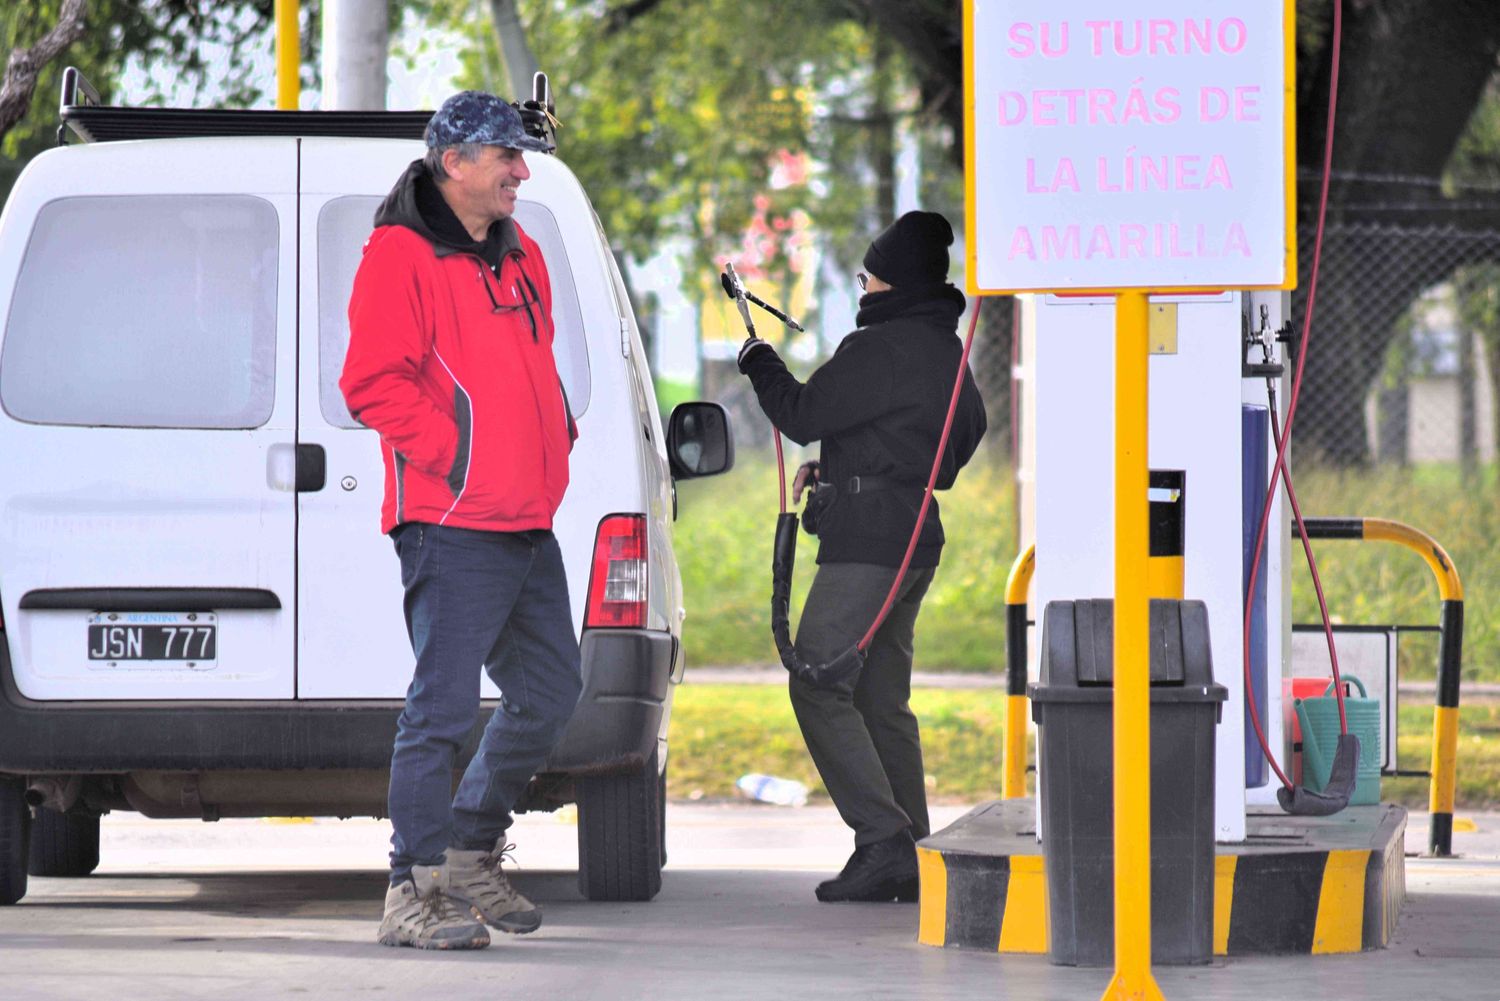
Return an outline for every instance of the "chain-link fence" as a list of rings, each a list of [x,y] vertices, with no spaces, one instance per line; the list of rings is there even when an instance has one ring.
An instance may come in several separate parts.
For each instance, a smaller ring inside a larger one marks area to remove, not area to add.
[[[1430,181],[1344,175],[1326,225],[1298,417],[1298,464],[1344,468],[1453,462],[1469,466],[1495,462],[1500,434],[1500,190],[1437,191]],[[985,300],[970,364],[989,411],[990,430],[984,444],[991,458],[1007,459],[1015,454],[1012,373],[1019,316],[1012,298],[1000,297]],[[748,447],[769,446],[769,434],[752,433],[755,405],[730,362],[704,361],[703,390],[744,412]],[[1300,282],[1292,297],[1291,328],[1300,335],[1310,287],[1316,227],[1309,217],[1298,230]],[[1303,187],[1314,191],[1318,178],[1305,177]]]
[[[1435,190],[1430,181],[1341,176],[1344,200],[1330,211],[1325,230],[1298,419],[1298,465],[1361,469],[1374,465],[1414,466],[1435,463],[1472,467],[1495,462],[1500,434],[1500,189]],[[1013,454],[1011,394],[1015,316],[1010,299],[987,300],[971,365],[991,412],[991,448]],[[1314,254],[1315,220],[1307,219],[1299,229],[1299,284],[1292,296],[1291,329],[1300,336],[1306,314]]]
[[[1463,192],[1442,197],[1423,182],[1343,177],[1362,186],[1326,222],[1298,422],[1303,461],[1347,467],[1388,464],[1458,463],[1471,466],[1495,461],[1500,380],[1500,196],[1495,192]],[[1299,230],[1300,285],[1293,295],[1292,325],[1299,334],[1306,314],[1315,235],[1310,219]]]

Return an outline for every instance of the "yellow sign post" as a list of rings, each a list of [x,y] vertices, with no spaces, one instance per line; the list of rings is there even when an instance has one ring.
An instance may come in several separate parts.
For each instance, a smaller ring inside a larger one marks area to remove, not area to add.
[[[281,110],[297,110],[299,106],[300,86],[300,45],[298,0],[275,0],[274,8],[275,22],[275,52],[277,71],[277,92],[276,109]]]
[[[1113,756],[1114,970],[1104,1000],[1162,998],[1151,972],[1150,694],[1149,689],[1149,295],[1244,289],[1288,289],[1295,286],[1294,1],[1222,7],[1187,0],[964,0],[967,289],[975,295],[1057,292],[1115,295]]]
[[[1109,999],[1157,999],[1164,997],[1151,974],[1149,652],[1147,571],[1149,552],[1148,475],[1149,321],[1147,293],[1127,290],[1116,295],[1115,419],[1114,690],[1113,704],[1115,909],[1114,933],[1116,969],[1103,997]]]

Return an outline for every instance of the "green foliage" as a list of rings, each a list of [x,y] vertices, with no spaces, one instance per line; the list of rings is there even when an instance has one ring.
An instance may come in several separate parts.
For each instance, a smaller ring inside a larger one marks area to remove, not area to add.
[[[552,82],[562,126],[557,133],[562,154],[591,195],[608,231],[637,260],[647,259],[672,240],[687,240],[685,279],[692,287],[719,259],[738,252],[751,221],[763,210],[774,232],[804,212],[821,243],[847,265],[883,223],[872,193],[872,135],[889,134],[894,120],[872,112],[867,87],[875,59],[871,32],[849,5],[831,0],[788,6],[720,0],[667,0],[644,4],[565,3],[522,0],[519,7],[531,48]],[[504,89],[494,29],[483,9],[465,0],[431,0],[431,17],[467,38],[460,85]],[[882,64],[901,109],[915,104],[914,77],[901,56],[893,52]],[[778,271],[788,249],[773,245],[768,270]],[[805,153],[813,169],[807,176],[797,159]],[[943,135],[932,147],[951,147],[952,136]],[[934,154],[933,161],[952,176],[946,160]]]
[[[778,662],[769,628],[771,550],[778,507],[777,478],[773,463],[748,454],[732,472],[716,479],[679,485],[680,516],[675,535],[688,612],[684,635],[690,665]],[[916,637],[917,670],[1004,672],[1004,586],[1015,553],[1013,489],[1004,468],[976,462],[964,471],[954,489],[938,494],[948,542],[938,574],[924,601]],[[800,539],[792,602],[794,622],[815,571],[816,540],[803,534]],[[787,456],[788,474],[802,458]]]
[[[1493,184],[1500,180],[1500,82],[1493,80],[1478,104],[1448,166],[1446,178],[1450,185],[1477,184]]]
[[[263,98],[254,78],[259,66],[252,56],[256,45],[267,44],[274,15],[273,0],[223,0],[201,3],[191,0],[90,0],[86,17],[87,33],[58,59],[41,70],[28,114],[0,140],[0,202],[4,199],[26,161],[55,143],[58,122],[57,109],[63,71],[70,64],[78,67],[107,104],[115,97],[121,73],[134,60],[158,72],[152,77],[175,89],[188,88],[195,97],[211,86],[220,94],[223,107],[249,106]],[[62,0],[14,0],[0,7],[0,52],[30,46],[56,23]],[[300,4],[304,21],[303,40],[310,54],[314,41],[307,25],[317,24],[318,2]],[[221,52],[224,58],[210,62],[209,52]],[[162,103],[161,94],[147,103]]]

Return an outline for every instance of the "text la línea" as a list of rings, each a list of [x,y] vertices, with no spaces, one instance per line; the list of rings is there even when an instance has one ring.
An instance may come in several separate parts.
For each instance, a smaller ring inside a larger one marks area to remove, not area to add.
[[[1107,193],[1146,191],[1185,191],[1234,188],[1233,181],[1226,158],[1222,155],[1178,154],[1140,155],[1128,149],[1125,154],[1115,157],[1096,157],[1093,174],[1094,190]],[[1038,164],[1036,158],[1027,157],[1025,172],[1026,194],[1043,194],[1082,191],[1079,173],[1072,157],[1059,157],[1052,161]]]

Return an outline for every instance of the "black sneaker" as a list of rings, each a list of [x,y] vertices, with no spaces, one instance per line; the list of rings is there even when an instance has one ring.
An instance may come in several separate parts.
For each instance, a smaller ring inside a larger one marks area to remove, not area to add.
[[[917,868],[915,845],[908,831],[904,831],[883,841],[857,847],[837,878],[820,883],[816,889],[817,899],[823,902],[888,902],[907,895],[916,884]]]

